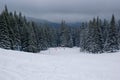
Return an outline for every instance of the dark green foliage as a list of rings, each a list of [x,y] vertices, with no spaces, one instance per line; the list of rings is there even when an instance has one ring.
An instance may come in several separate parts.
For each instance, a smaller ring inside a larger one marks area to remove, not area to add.
[[[34,24],[33,26],[33,23],[29,23],[29,27],[28,31],[29,29],[28,33],[27,37],[28,35],[27,40],[27,52],[34,52],[34,53],[38,52],[37,45],[37,41],[34,29],[33,28]]]
[[[9,31],[7,27],[6,21],[3,13],[1,16],[0,14],[0,47],[3,48],[7,49],[11,49],[11,44],[9,36]]]
[[[112,17],[108,31],[108,34],[107,39],[105,45],[106,43],[105,47],[105,51],[113,52],[117,50],[118,50],[118,43],[117,38],[118,40],[117,33],[117,27],[116,27],[114,15],[112,15]]]
[[[107,20],[105,20],[103,21],[98,18],[100,17],[95,18],[91,21],[83,23],[81,23],[80,27],[71,27],[67,25],[65,21],[62,21],[60,27],[55,27],[51,26],[46,23],[46,24],[39,25],[39,26],[33,22],[28,22],[25,17],[25,16],[23,17],[21,13],[17,14],[16,12],[12,13],[13,12],[8,12],[7,6],[5,6],[5,8],[1,14],[0,15],[0,48],[10,49],[15,50],[23,51],[36,53],[42,50],[45,50],[51,47],[68,47],[72,48],[72,47],[76,46],[81,48],[81,51],[85,51],[93,53],[101,53],[106,51],[108,52],[112,52],[116,51],[120,49],[120,19],[116,25],[115,19],[113,14],[112,17],[110,24]]]
[[[73,47],[73,42],[72,31],[71,33],[72,29],[71,31],[72,28],[68,27],[65,22],[66,21],[62,21],[60,29],[60,46],[65,47]]]
[[[37,45],[36,47],[37,42],[34,29],[33,28],[32,22],[30,25],[28,22],[27,23],[25,16],[24,18],[20,12],[18,16],[16,12],[14,12],[14,14],[10,12],[9,14],[8,10],[6,5],[5,8],[5,9],[0,15],[0,47],[2,48],[16,50],[31,52],[38,52],[37,47],[36,49]]]
[[[101,53],[105,51],[109,52],[113,52],[117,50],[118,50],[118,41],[120,37],[119,37],[117,33],[118,33],[117,29],[116,28],[118,27],[116,27],[114,15],[113,14],[111,21],[109,25],[108,23],[105,19],[103,24],[102,22],[99,18],[95,19],[94,17],[93,21],[91,21],[90,20],[89,25],[86,29],[82,29],[82,32],[79,34],[81,35],[80,38],[80,46],[82,51],[86,51],[94,53]]]

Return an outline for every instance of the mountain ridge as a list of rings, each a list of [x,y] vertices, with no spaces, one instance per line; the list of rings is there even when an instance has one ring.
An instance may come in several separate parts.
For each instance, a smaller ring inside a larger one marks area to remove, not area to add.
[[[41,19],[30,17],[25,18],[29,21],[31,21],[35,22],[38,26],[41,25],[47,24],[53,27],[60,27],[61,23],[48,21],[48,20]],[[69,25],[67,26],[74,27],[80,27],[81,26],[81,22],[70,22],[65,24]]]

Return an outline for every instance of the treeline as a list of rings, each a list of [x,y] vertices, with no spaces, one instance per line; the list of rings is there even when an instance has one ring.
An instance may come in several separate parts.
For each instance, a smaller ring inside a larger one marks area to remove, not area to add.
[[[39,26],[35,23],[31,21],[27,21],[25,17],[21,13],[17,14],[16,12],[12,13],[13,12],[8,12],[7,6],[5,6],[5,9],[1,12],[0,17],[0,48],[10,49],[15,50],[23,51],[36,53],[37,52],[48,49],[50,47],[71,47],[71,48],[75,46],[80,47],[81,51],[85,51],[93,53],[102,53],[107,51],[108,52],[112,52],[116,51],[120,49],[120,21],[118,22],[115,21],[114,15],[112,15],[112,18],[110,22],[106,20],[102,20],[98,18],[100,17],[95,18],[92,20],[88,22],[85,22],[81,23],[80,27],[71,27],[66,24],[65,21],[62,21],[60,27],[50,26],[47,23],[43,25],[39,25]]]
[[[38,26],[38,25],[31,21],[27,21],[25,16],[21,16],[23,15],[21,13],[17,14],[16,12],[12,13],[13,12],[8,12],[7,6],[5,6],[5,9],[1,12],[0,17],[0,48],[2,48],[16,50],[30,52],[35,52],[33,53],[39,52],[39,51],[48,49],[50,47],[64,46],[69,47],[78,46],[79,44],[75,42],[79,41],[79,37],[77,37],[79,33],[79,32],[75,35],[76,33],[75,29],[71,29],[73,28],[67,26],[63,20],[60,27],[54,27],[50,26],[47,24],[42,25],[44,24]],[[77,36],[74,38],[72,36]],[[71,32],[74,30],[74,33]],[[73,39],[74,39],[74,43],[73,44]],[[76,29],[77,31],[79,30],[77,29]]]
[[[81,29],[80,36],[80,46],[82,51],[85,51],[93,53],[97,53],[110,52],[114,52],[120,49],[120,19],[117,23],[115,20],[115,18],[113,14],[112,17],[110,21],[105,20],[107,19],[102,20],[98,18],[100,17],[95,18],[87,23],[87,25],[82,26],[83,28]]]

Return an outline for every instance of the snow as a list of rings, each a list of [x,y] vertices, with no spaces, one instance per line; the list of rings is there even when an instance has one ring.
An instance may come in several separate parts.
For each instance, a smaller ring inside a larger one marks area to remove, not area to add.
[[[88,54],[80,52],[79,48],[51,48],[45,51],[41,51],[40,53],[35,54],[31,53],[23,52],[8,50],[0,49],[0,80],[120,80],[120,52],[115,53],[93,54]]]

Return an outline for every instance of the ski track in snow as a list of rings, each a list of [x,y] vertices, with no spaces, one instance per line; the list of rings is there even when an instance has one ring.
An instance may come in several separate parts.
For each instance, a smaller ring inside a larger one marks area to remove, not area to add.
[[[89,54],[83,53],[79,51],[79,48],[51,48],[45,51],[41,51],[40,53],[35,54],[24,52],[15,51],[9,50],[0,49],[0,80],[120,80],[120,52],[115,53],[93,54]]]

